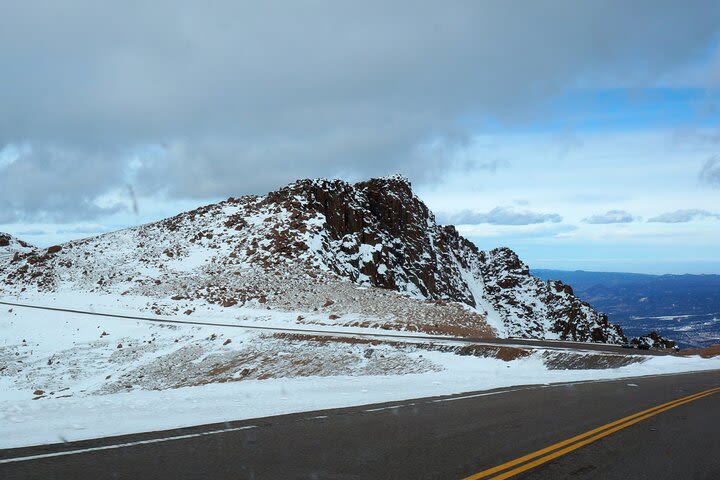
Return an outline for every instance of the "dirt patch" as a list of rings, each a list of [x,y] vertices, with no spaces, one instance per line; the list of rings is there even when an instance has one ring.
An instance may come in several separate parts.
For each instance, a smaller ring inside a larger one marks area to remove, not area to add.
[[[262,380],[276,378],[291,378],[315,376],[359,376],[415,374],[443,370],[428,358],[416,355],[418,349],[411,345],[400,348],[378,341],[344,337],[333,338],[320,336],[277,333],[273,335],[262,335],[252,342],[232,342],[223,350],[207,354],[206,348],[212,343],[209,338],[197,341],[168,354],[157,357],[150,362],[123,372],[120,377],[103,385],[97,393],[115,393],[130,388],[154,390],[249,380]]]
[[[592,370],[603,369],[618,368],[629,365],[644,362],[647,358],[638,356],[599,354],[592,353],[586,354],[557,352],[547,351],[542,354],[543,362],[549,370],[583,370],[588,369]]]
[[[513,347],[507,347],[503,346],[497,348],[497,352],[495,354],[495,358],[505,361],[510,361],[529,356],[531,351]]]
[[[493,346],[473,344],[458,346],[419,342],[389,341],[356,337],[345,337],[316,335],[277,333],[272,336],[276,338],[297,341],[310,341],[326,344],[334,342],[345,344],[378,346],[384,345],[399,349],[403,351],[415,350],[437,351],[464,356],[473,356],[487,358],[495,358],[505,361],[510,361],[529,356],[532,351],[520,348],[503,346]]]
[[[421,332],[430,335],[442,335],[456,337],[494,337],[494,333],[489,330],[485,325],[442,324],[428,324],[411,321],[400,320],[393,322],[386,322],[382,323],[370,321],[355,321],[343,324],[343,326],[351,327],[370,328],[379,328],[383,330],[388,330],[416,332]],[[323,324],[319,322],[303,321],[298,323],[311,324]]]
[[[384,342],[379,340],[356,337],[342,337],[307,334],[278,333],[274,333],[271,337],[278,339],[297,341],[308,341],[326,343],[334,342],[355,345],[372,345],[376,346],[382,344],[394,345],[399,342]]]
[[[705,348],[687,349],[680,350],[677,354],[683,356],[689,356],[698,355],[704,358],[709,358],[714,357],[720,355],[720,344],[716,344]]]

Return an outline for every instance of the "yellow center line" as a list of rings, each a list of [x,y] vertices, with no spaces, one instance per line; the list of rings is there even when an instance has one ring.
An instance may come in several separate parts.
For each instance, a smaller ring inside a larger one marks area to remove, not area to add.
[[[665,403],[622,418],[539,450],[502,464],[467,477],[462,480],[474,480],[481,479],[536,458],[543,457],[493,478],[498,480],[507,478],[547,462],[622,429],[665,411],[695,400],[720,392],[720,387],[716,387]]]

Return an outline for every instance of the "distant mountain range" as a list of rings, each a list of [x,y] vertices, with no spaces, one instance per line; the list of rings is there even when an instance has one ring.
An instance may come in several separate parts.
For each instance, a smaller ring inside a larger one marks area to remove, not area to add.
[[[608,314],[610,321],[620,324],[628,337],[641,335],[650,330],[657,330],[661,335],[677,340],[681,347],[702,346],[720,343],[720,275],[654,275],[608,272],[569,271],[533,269],[531,274],[546,280],[558,280],[573,285],[574,293],[598,310]]]

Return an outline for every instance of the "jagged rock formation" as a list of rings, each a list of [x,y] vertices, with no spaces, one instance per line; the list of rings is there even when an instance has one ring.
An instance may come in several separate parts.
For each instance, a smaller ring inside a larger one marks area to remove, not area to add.
[[[164,294],[180,298],[201,298],[230,307],[236,303],[274,301],[282,307],[289,297],[303,297],[285,286],[290,281],[321,283],[329,278],[348,279],[356,284],[390,290],[425,301],[454,302],[485,317],[500,335],[618,343],[625,340],[619,327],[608,323],[607,318],[573,295],[572,288],[559,282],[544,282],[532,276],[514,252],[504,247],[482,253],[451,226],[438,226],[432,213],[413,193],[409,181],[399,175],[352,184],[338,180],[300,180],[267,195],[232,198],[152,224],[69,243],[46,250],[21,253],[0,267],[0,275],[10,287],[30,284],[51,290],[66,282],[92,290]]]
[[[382,179],[374,179],[353,185],[340,181],[300,181],[267,196],[268,201],[285,205],[288,209],[309,209],[324,218],[320,253],[321,265],[355,281],[432,299],[446,299],[464,303],[478,309],[494,320],[494,326],[508,335],[544,338],[553,337],[583,341],[618,342],[623,339],[621,328],[609,323],[607,317],[594,311],[589,305],[574,296],[571,288],[559,282],[546,283],[530,275],[529,270],[510,249],[504,248],[481,252],[470,242],[458,234],[454,227],[437,225],[432,213],[412,192],[410,183],[401,176]]]
[[[638,347],[642,345],[655,349],[672,349],[676,347],[676,342],[660,335],[656,331],[652,331],[645,335],[631,339],[630,343]]]

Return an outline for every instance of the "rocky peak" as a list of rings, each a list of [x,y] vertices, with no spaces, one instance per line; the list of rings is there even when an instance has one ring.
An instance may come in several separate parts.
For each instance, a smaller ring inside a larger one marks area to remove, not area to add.
[[[339,238],[347,235],[360,234],[364,243],[370,244],[375,240],[371,227],[379,227],[384,231],[392,235],[400,235],[404,229],[425,225],[429,221],[434,222],[434,217],[424,204],[413,194],[409,180],[401,176],[392,176],[372,179],[354,184],[339,180],[316,180],[310,179],[300,180],[266,196],[266,202],[280,203],[287,207],[294,208],[309,209],[324,216],[326,227],[333,237]]]
[[[571,287],[557,283],[546,283],[530,275],[529,269],[510,248],[501,247],[484,253],[459,234],[454,226],[437,226],[434,216],[422,201],[414,195],[409,180],[396,176],[350,184],[340,180],[301,180],[267,196],[264,201],[290,208],[299,208],[303,213],[293,213],[292,217],[316,218],[323,236],[323,247],[319,255],[324,267],[357,283],[396,290],[414,296],[431,300],[448,300],[463,303],[495,319],[496,330],[512,335],[561,338],[592,341],[620,341],[624,338],[620,329],[609,324],[606,317],[596,312],[588,305],[575,297]]]

